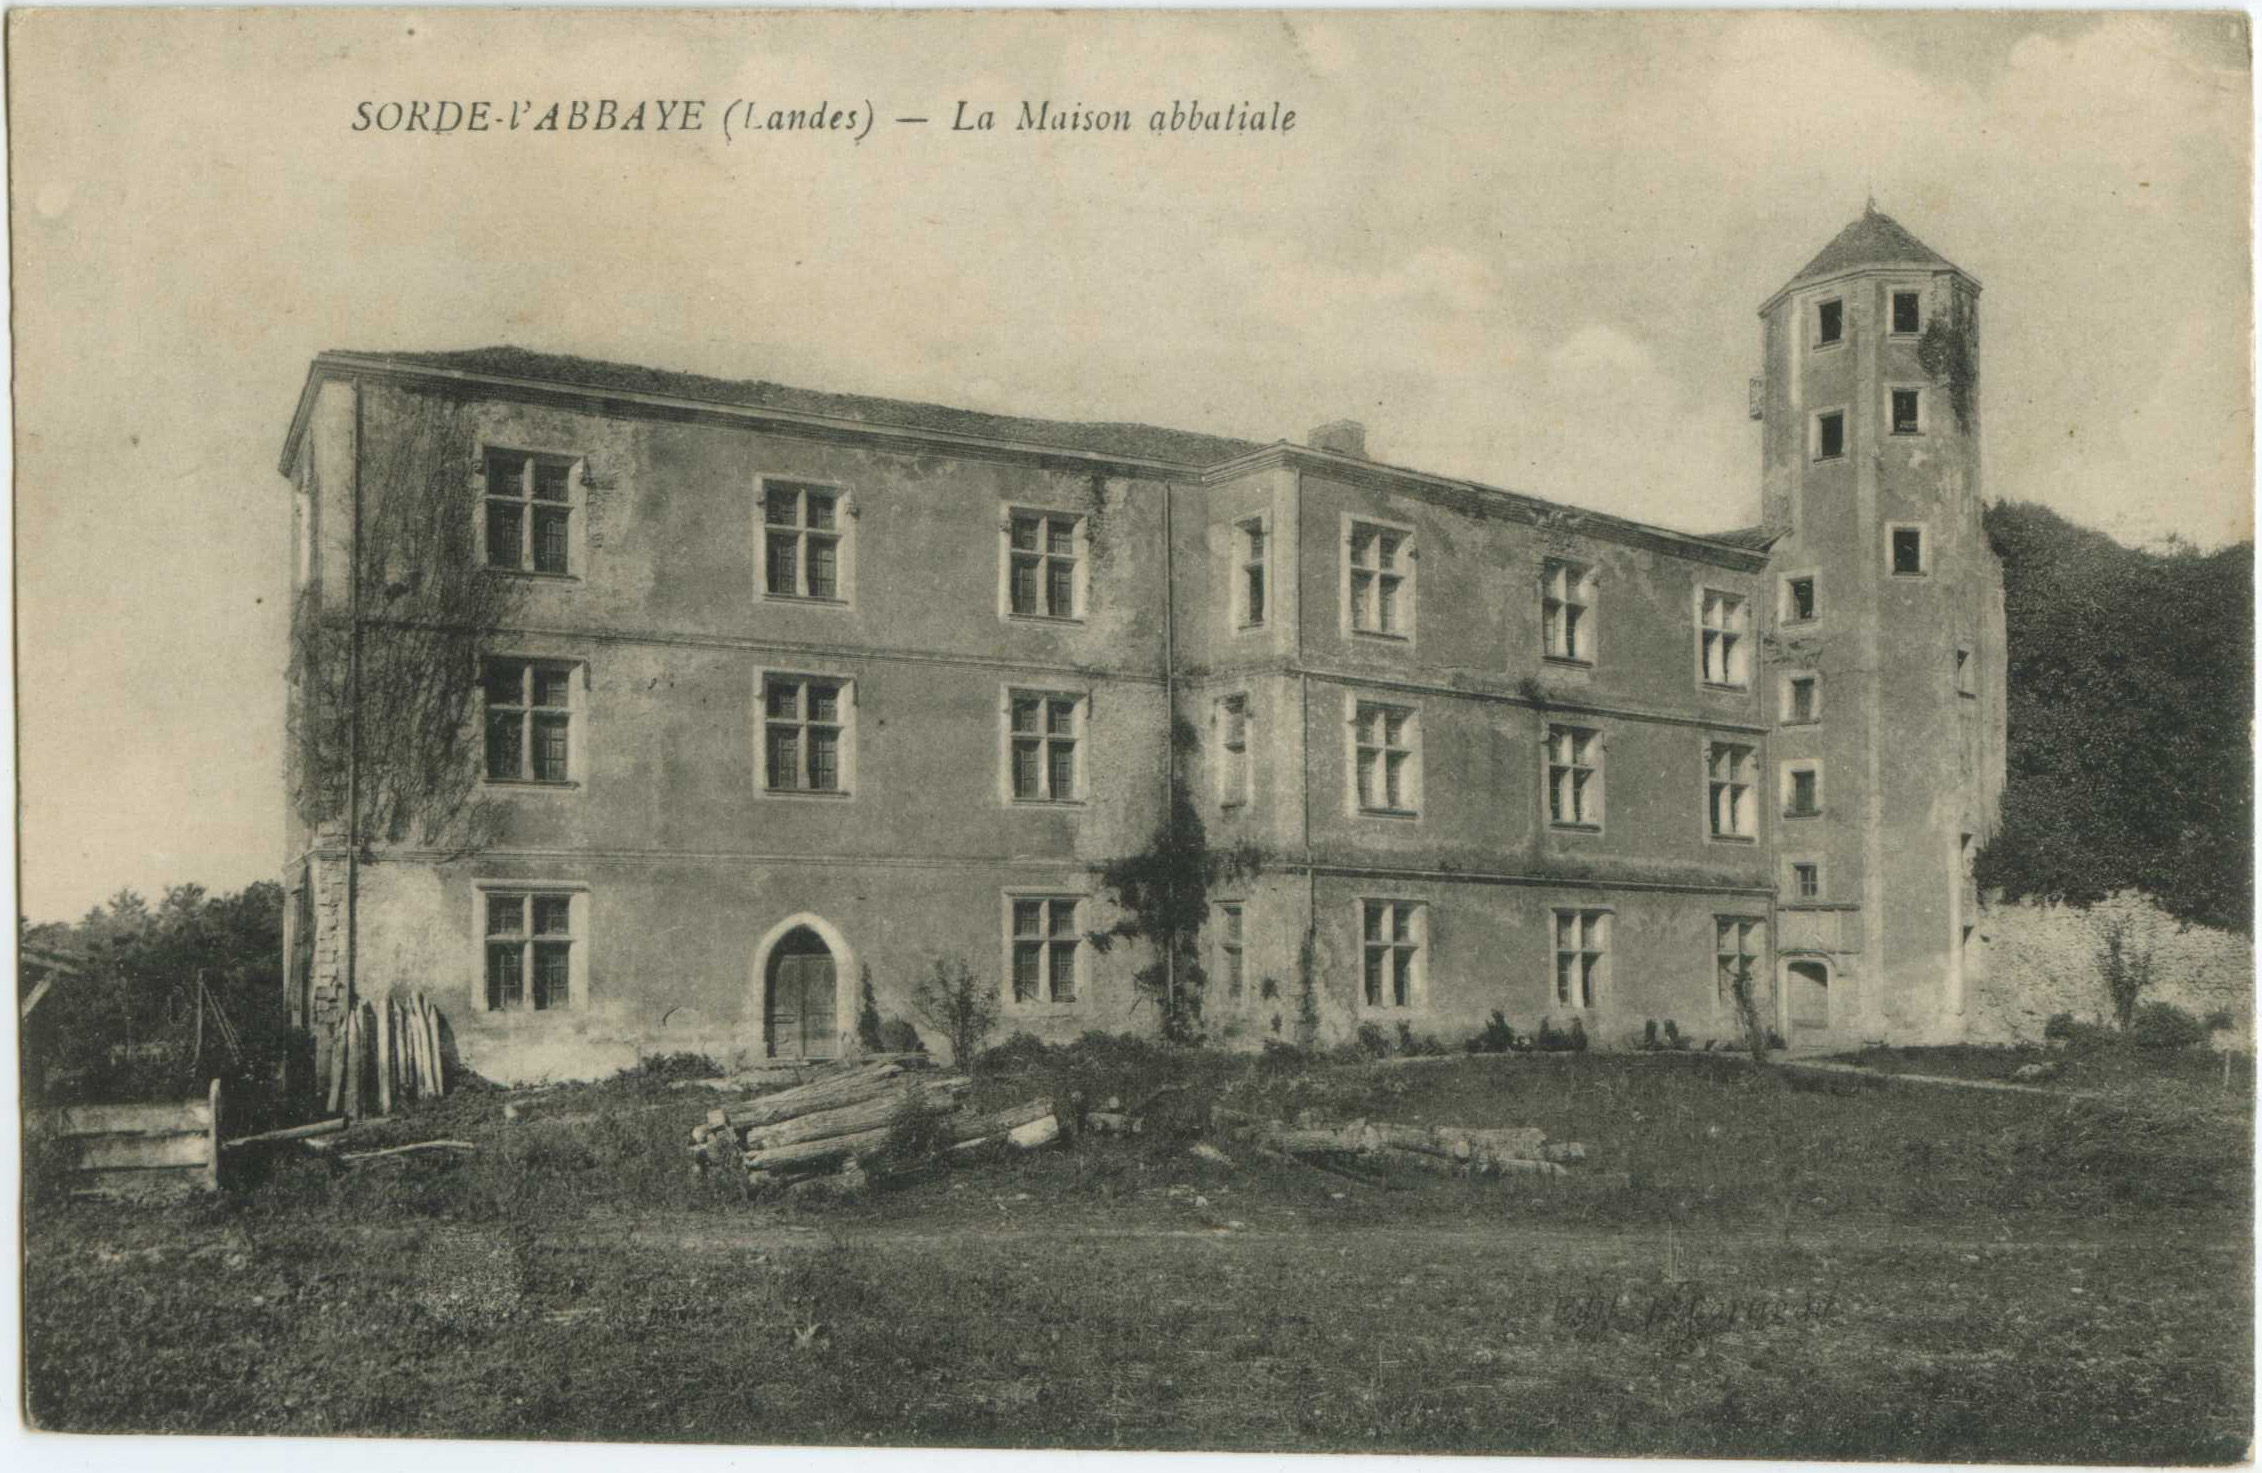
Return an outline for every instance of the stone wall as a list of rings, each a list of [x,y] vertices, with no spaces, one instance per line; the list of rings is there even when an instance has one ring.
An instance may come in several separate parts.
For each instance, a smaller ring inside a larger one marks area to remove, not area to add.
[[[2253,1047],[2254,953],[2251,937],[2174,920],[2145,896],[2126,891],[2088,909],[2031,901],[2007,904],[1991,899],[1981,913],[1978,938],[1985,951],[1984,970],[1971,995],[1967,1034],[1972,1043],[2039,1041],[2049,1016],[2066,1011],[2086,1021],[2110,1020],[2111,1006],[2097,958],[2104,929],[2116,916],[2128,919],[2133,947],[2151,949],[2157,979],[2145,999],[2168,1002],[2201,1016],[2226,1007],[2242,1022],[2235,1035],[2217,1035],[2216,1043]]]

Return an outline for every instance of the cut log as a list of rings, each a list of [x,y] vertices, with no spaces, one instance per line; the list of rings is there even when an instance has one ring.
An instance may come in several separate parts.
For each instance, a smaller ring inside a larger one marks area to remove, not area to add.
[[[349,1118],[358,1118],[365,1109],[364,1069],[365,1048],[362,1007],[356,1003],[347,1016],[346,1080],[344,1112]]]
[[[440,1149],[474,1151],[478,1148],[471,1142],[456,1140],[438,1140],[367,1151],[342,1153],[340,1159],[347,1161],[356,1161],[395,1156],[421,1151]]]
[[[1549,1162],[1568,1163],[1585,1162],[1587,1155],[1586,1146],[1577,1142],[1548,1142],[1541,1147],[1541,1159]]]
[[[892,1091],[889,1081],[904,1072],[900,1063],[886,1062],[833,1078],[817,1081],[744,1103],[709,1111],[708,1123],[742,1128],[771,1125],[822,1109],[833,1109],[864,1102]]]
[[[1033,1125],[1054,1116],[1053,1101],[1048,1098],[1040,1098],[1000,1110],[981,1114],[963,1113],[946,1118],[944,1125],[954,1148],[970,1148],[994,1137],[1008,1136],[1025,1126]]]
[[[855,1154],[875,1152],[886,1144],[891,1134],[890,1129],[883,1127],[858,1133],[742,1153],[741,1163],[750,1170],[785,1172],[836,1161]]]
[[[260,1134],[230,1139],[223,1142],[224,1150],[258,1144],[301,1140],[342,1131],[347,1123],[342,1117],[319,1122],[269,1131]]]
[[[819,1109],[772,1125],[750,1128],[745,1139],[748,1150],[763,1149],[861,1132],[891,1124],[898,1112],[910,1108],[929,1114],[947,1114],[956,1107],[957,1097],[971,1086],[971,1081],[961,1076],[925,1083],[901,1082],[872,1099],[832,1109]]]
[[[1085,1121],[1088,1128],[1102,1133],[1126,1135],[1140,1133],[1143,1127],[1143,1120],[1123,1113],[1103,1111],[1097,1111],[1086,1114]]]
[[[436,1007],[426,998],[422,1003],[427,1042],[429,1046],[429,1065],[433,1097],[443,1097],[446,1093],[445,1069],[440,1020]]]

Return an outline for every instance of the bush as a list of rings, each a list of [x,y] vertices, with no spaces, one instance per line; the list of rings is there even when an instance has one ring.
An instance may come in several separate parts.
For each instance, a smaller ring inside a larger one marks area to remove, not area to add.
[[[2079,1026],[2073,1014],[2067,1011],[2061,1011],[2050,1016],[2045,1025],[2043,1035],[2046,1040],[2073,1039]]]
[[[1509,1052],[1516,1045],[1516,1036],[1501,1010],[1495,1009],[1484,1028],[1465,1041],[1464,1048],[1470,1054],[1488,1053],[1497,1054]]]
[[[1556,1029],[1551,1018],[1544,1016],[1533,1045],[1542,1052],[1583,1052],[1588,1048],[1589,1042],[1581,1019],[1575,1017],[1570,1020],[1567,1029]]]
[[[1017,1031],[1005,1042],[974,1057],[970,1064],[960,1064],[980,1073],[1023,1072],[1046,1067],[1051,1061],[1053,1049],[1034,1035],[1025,1031]]]
[[[1359,1025],[1354,1042],[1357,1055],[1370,1059],[1386,1058],[1392,1050],[1388,1036],[1380,1026],[1369,1021]]]
[[[926,1052],[924,1040],[914,1024],[899,1018],[890,1018],[881,1022],[877,1031],[876,1051],[884,1053],[922,1053]]]
[[[2205,1041],[2209,1031],[2194,1014],[2175,1005],[2162,1002],[2152,1002],[2139,1005],[2132,1014],[2126,1031],[2130,1041],[2139,1047],[2151,1049],[2184,1049]]]
[[[977,977],[961,958],[935,958],[930,974],[916,985],[912,993],[913,1008],[922,1022],[950,1043],[952,1064],[963,1069],[980,1054],[1000,1015],[1001,1003],[998,987]]]
[[[621,1069],[616,1077],[622,1082],[669,1082],[682,1080],[713,1079],[723,1075],[727,1072],[709,1056],[700,1052],[681,1051],[641,1057],[635,1065]]]

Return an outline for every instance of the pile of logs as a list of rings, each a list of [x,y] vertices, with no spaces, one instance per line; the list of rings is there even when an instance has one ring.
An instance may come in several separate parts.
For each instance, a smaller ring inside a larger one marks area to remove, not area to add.
[[[371,1112],[390,1115],[396,1098],[402,1102],[445,1094],[440,1015],[421,991],[408,999],[389,994],[355,1006],[332,1036],[327,1111],[357,1118]]]
[[[961,1108],[970,1080],[936,1072],[922,1054],[846,1061],[806,1083],[713,1110],[691,1133],[690,1152],[699,1169],[743,1169],[752,1185],[781,1184],[814,1177],[862,1179],[879,1166],[881,1157],[904,1124],[916,1124],[925,1142],[938,1147],[963,1149],[996,1139],[1025,1150],[1057,1140],[1062,1129],[1051,1099],[1037,1099],[1005,1110],[977,1113]]]
[[[1265,1120],[1218,1106],[1212,1112],[1214,1124],[1235,1139],[1254,1143],[1261,1154],[1321,1164],[1342,1163],[1400,1167],[1454,1176],[1564,1176],[1569,1165],[1586,1161],[1586,1148],[1577,1142],[1550,1142],[1537,1127],[1480,1128],[1452,1126],[1426,1126],[1357,1120],[1344,1125],[1323,1126],[1306,1114],[1293,1125],[1279,1119]]]

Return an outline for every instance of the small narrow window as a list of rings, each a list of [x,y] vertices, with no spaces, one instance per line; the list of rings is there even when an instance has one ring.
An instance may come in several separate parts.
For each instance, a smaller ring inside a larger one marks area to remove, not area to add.
[[[1820,775],[1817,767],[1801,766],[1789,769],[1786,815],[1793,817],[1811,817],[1821,813]]]
[[[1819,719],[1819,708],[1817,696],[1818,678],[1813,676],[1787,676],[1785,682],[1785,706],[1783,720],[1788,724],[1809,724]]]
[[[1590,729],[1551,725],[1547,733],[1547,775],[1551,825],[1562,827],[1598,827],[1602,819],[1603,788],[1600,767],[1600,734]]]
[[[1598,1007],[1604,990],[1608,951],[1608,912],[1590,910],[1558,910],[1554,912],[1554,993],[1557,1006],[1584,1011]]]
[[[1821,893],[1820,864],[1813,862],[1797,862],[1792,865],[1794,890],[1797,898],[1802,901],[1818,899]]]
[[[1839,299],[1832,299],[1818,303],[1816,321],[1817,331],[1816,340],[1818,345],[1826,346],[1843,341],[1844,315],[1843,301]]]
[[[1425,942],[1419,903],[1406,901],[1366,900],[1362,902],[1363,924],[1363,996],[1366,1008],[1403,1010],[1415,1007],[1419,992],[1419,974]]]
[[[1239,524],[1236,529],[1240,555],[1239,582],[1239,622],[1242,627],[1260,627],[1266,623],[1268,588],[1268,550],[1266,533],[1262,519],[1250,519]]]
[[[1227,903],[1219,906],[1219,956],[1226,1001],[1237,1006],[1245,1000],[1245,973],[1244,906],[1239,903]]]
[[[1220,802],[1222,806],[1236,806],[1247,801],[1250,787],[1249,740],[1249,715],[1246,695],[1234,695],[1221,700],[1219,711],[1221,730]]]
[[[1917,435],[1922,433],[1921,391],[1913,388],[1891,390],[1891,417],[1892,433],[1896,435]]]
[[[1891,529],[1890,538],[1891,572],[1898,576],[1916,576],[1928,572],[1923,531],[1920,527],[1896,526]]]
[[[1816,422],[1816,445],[1815,454],[1817,459],[1831,459],[1844,457],[1845,451],[1845,426],[1843,411],[1832,411],[1818,415]]]
[[[1816,579],[1810,575],[1785,579],[1782,618],[1787,623],[1811,622],[1818,617]]]
[[[1954,653],[1954,678],[1956,691],[1962,695],[1972,695],[1976,693],[1974,681],[1973,663],[1968,648],[1957,648]]]
[[[1891,299],[1891,332],[1895,335],[1915,335],[1921,331],[1921,297],[1918,291],[1895,291]]]
[[[1543,633],[1543,653],[1548,658],[1591,663],[1593,656],[1593,639],[1590,620],[1592,569],[1582,564],[1549,558],[1544,564],[1541,609]]]

